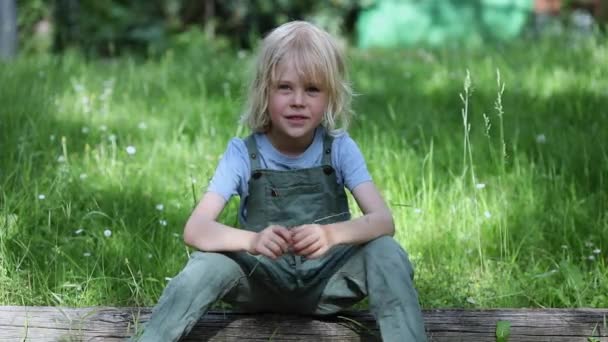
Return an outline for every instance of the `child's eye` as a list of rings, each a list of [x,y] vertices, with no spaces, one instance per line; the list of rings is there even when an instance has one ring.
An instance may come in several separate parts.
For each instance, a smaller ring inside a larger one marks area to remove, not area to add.
[[[310,86],[306,88],[306,91],[309,92],[316,93],[320,92],[320,89],[318,87],[314,86]]]
[[[290,86],[286,84],[279,84],[278,87],[279,90],[289,90],[290,88]]]

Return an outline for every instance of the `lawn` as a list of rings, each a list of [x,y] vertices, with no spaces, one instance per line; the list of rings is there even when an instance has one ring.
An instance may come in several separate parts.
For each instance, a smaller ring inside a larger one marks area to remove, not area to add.
[[[416,282],[423,307],[608,307],[608,43],[600,38],[587,41],[573,40],[519,43],[469,50],[349,51],[352,84],[358,95],[353,103],[357,115],[349,131],[359,145],[374,179],[392,209],[397,229],[395,237],[406,248],[416,269]],[[183,225],[202,194],[230,137],[249,133],[238,123],[251,53],[207,45],[182,46],[151,59],[132,57],[89,60],[77,55],[23,57],[0,66],[0,305],[154,305],[167,282],[184,266],[190,251],[182,241]],[[225,223],[236,225],[237,198],[232,200],[222,216]],[[359,214],[351,200],[351,211]]]

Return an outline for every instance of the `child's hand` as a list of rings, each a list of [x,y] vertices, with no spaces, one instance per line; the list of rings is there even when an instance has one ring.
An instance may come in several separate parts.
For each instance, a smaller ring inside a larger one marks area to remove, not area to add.
[[[318,258],[324,255],[332,246],[328,232],[322,225],[316,224],[310,224],[308,225],[303,225],[292,229],[293,252],[298,255],[304,256],[310,259]]]
[[[275,259],[287,252],[292,240],[290,232],[285,227],[276,225],[272,225],[257,233],[251,244],[249,251],[253,255],[261,254],[270,258]]]

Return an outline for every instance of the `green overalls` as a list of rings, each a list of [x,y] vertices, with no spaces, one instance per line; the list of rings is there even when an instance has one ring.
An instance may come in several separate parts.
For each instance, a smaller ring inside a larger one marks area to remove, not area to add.
[[[319,259],[309,259],[289,253],[273,260],[260,255],[254,256],[246,252],[193,252],[185,268],[169,282],[141,336],[142,341],[175,341],[186,334],[213,303],[220,299],[248,312],[277,312],[322,315],[334,314],[353,305],[369,295],[370,311],[378,321],[383,341],[426,341],[424,326],[416,291],[413,285],[413,270],[406,253],[392,237],[383,236],[359,246],[343,245],[334,247]],[[249,182],[249,194],[246,205],[246,222],[241,222],[242,228],[257,232],[274,223],[289,228],[312,223],[327,224],[350,219],[347,198],[342,184],[338,184],[335,171],[331,165],[331,146],[333,138],[326,134],[321,166],[304,169],[281,171],[261,169],[258,150],[252,135],[246,140],[252,172]]]

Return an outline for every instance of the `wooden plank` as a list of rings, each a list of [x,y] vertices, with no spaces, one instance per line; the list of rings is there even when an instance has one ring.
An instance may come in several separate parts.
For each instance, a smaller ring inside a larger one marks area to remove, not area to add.
[[[608,309],[507,309],[485,310],[434,309],[424,311],[425,322],[429,341],[453,342],[458,341],[496,341],[496,325],[498,321],[507,321],[511,324],[509,341],[579,341],[583,342],[595,341],[608,342]],[[374,341],[378,341],[378,330],[372,316],[366,312],[352,312],[326,319],[288,315],[267,314],[259,315],[215,311],[209,313],[200,320],[184,341]],[[80,308],[0,306],[0,341],[121,341],[131,336],[136,329],[149,319],[151,308],[129,308],[96,307]]]

